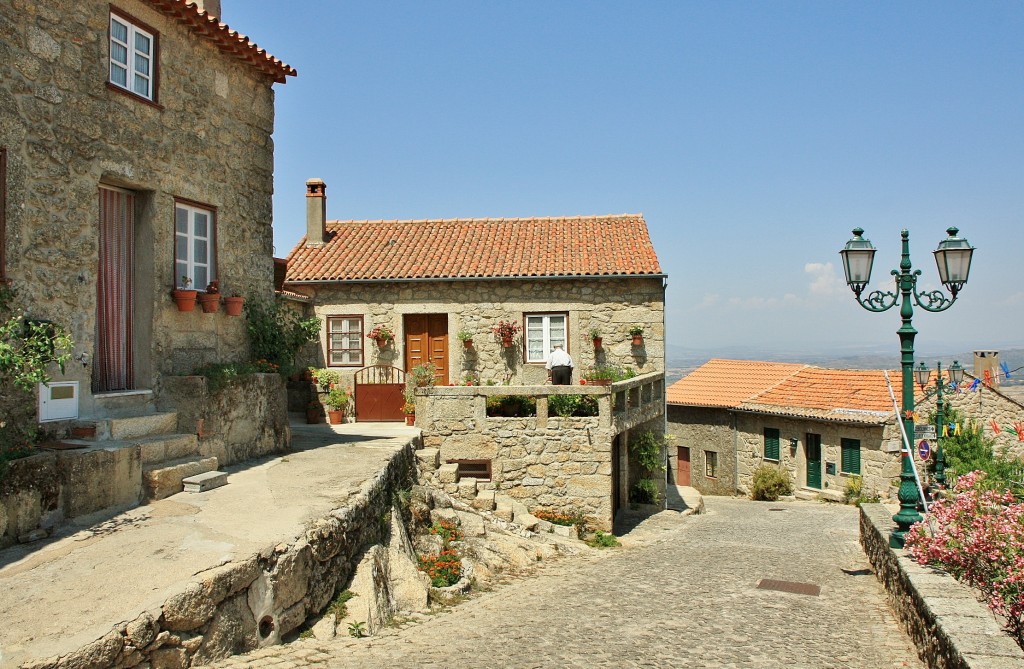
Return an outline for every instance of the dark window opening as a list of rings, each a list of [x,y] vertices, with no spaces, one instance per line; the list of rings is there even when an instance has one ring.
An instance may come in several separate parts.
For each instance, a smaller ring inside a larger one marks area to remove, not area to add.
[[[490,481],[492,474],[492,464],[491,460],[454,459],[446,461],[450,464],[455,463],[458,467],[458,474],[460,478],[475,478],[479,480],[483,480]]]

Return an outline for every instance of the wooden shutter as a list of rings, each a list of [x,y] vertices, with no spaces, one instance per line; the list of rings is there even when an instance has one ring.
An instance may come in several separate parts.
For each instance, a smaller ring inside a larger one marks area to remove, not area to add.
[[[861,473],[860,458],[860,440],[843,438],[841,441],[841,471],[844,473],[859,475]]]
[[[764,455],[765,459],[774,460],[778,461],[780,458],[780,433],[778,429],[772,428],[764,428]]]

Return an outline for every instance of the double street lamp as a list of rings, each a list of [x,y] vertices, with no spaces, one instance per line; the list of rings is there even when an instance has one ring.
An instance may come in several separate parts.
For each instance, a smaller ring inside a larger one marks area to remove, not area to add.
[[[943,434],[944,416],[943,390],[946,385],[942,373],[942,364],[940,360],[937,364],[936,383],[936,436],[935,469],[935,481],[940,486],[946,486],[945,467],[945,458],[941,440]],[[922,360],[914,372],[915,378],[922,391],[927,392],[926,387],[929,383],[931,376],[931,371]],[[963,378],[964,370],[956,359],[948,370],[949,381],[952,387],[958,387]]]
[[[941,282],[951,294],[948,298],[941,290],[918,292],[917,281],[922,271],[912,269],[909,251],[909,231],[901,230],[902,250],[900,269],[891,271],[898,293],[876,290],[861,296],[869,281],[876,250],[869,240],[863,238],[863,229],[857,228],[852,231],[854,236],[840,252],[847,283],[852,289],[859,304],[869,311],[884,312],[899,303],[902,325],[897,332],[901,345],[903,429],[908,438],[904,444],[898,497],[901,509],[893,518],[899,528],[890,535],[890,546],[903,548],[906,533],[912,524],[921,520],[916,508],[919,501],[908,437],[914,433],[913,411],[914,407],[913,367],[914,363],[914,339],[917,332],[912,326],[913,304],[931,312],[946,311],[955,301],[958,294],[967,280],[974,248],[964,238],[958,237],[958,229],[950,226],[947,230],[948,237],[940,242],[934,254]]]

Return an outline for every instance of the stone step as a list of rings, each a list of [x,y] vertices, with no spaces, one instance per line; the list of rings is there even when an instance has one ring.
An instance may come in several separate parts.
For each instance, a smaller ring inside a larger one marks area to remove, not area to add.
[[[219,471],[210,471],[198,475],[187,477],[182,480],[185,492],[194,493],[203,492],[223,486],[227,484],[227,473]]]
[[[493,490],[480,490],[474,500],[472,500],[471,505],[475,509],[487,511],[493,511],[495,508],[495,491]]]
[[[173,433],[177,431],[177,412],[162,412],[139,415],[114,417],[105,420],[106,427],[104,437],[114,440],[129,440],[158,435]]]
[[[417,460],[422,470],[426,472],[434,472],[440,465],[440,451],[436,448],[423,448],[415,451]]]
[[[207,472],[217,470],[219,462],[215,456],[206,458],[188,458],[166,462],[156,466],[143,467],[143,481],[146,492],[146,501],[155,501],[183,491],[184,487],[183,479]]]
[[[140,415],[152,413],[154,409],[154,397],[153,390],[141,390],[121,391],[97,393],[93,395],[93,417],[98,419],[130,415]]]
[[[173,460],[179,460],[200,455],[200,449],[197,436],[193,434],[167,434],[139,439],[136,443],[141,447],[141,459],[143,465],[157,464]]]

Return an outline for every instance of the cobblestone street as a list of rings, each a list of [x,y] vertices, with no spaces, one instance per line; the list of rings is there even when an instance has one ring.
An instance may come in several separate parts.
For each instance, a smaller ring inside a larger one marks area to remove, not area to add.
[[[538,573],[496,588],[429,619],[372,639],[306,640],[226,660],[220,667],[556,667],[859,668],[920,667],[915,650],[888,610],[881,586],[872,574],[858,544],[856,508],[807,502],[759,503],[709,496],[705,515],[686,517],[667,511],[645,522],[624,539],[624,547],[583,558],[566,558],[545,566]],[[820,597],[756,588],[761,578],[811,583],[821,587]]]

